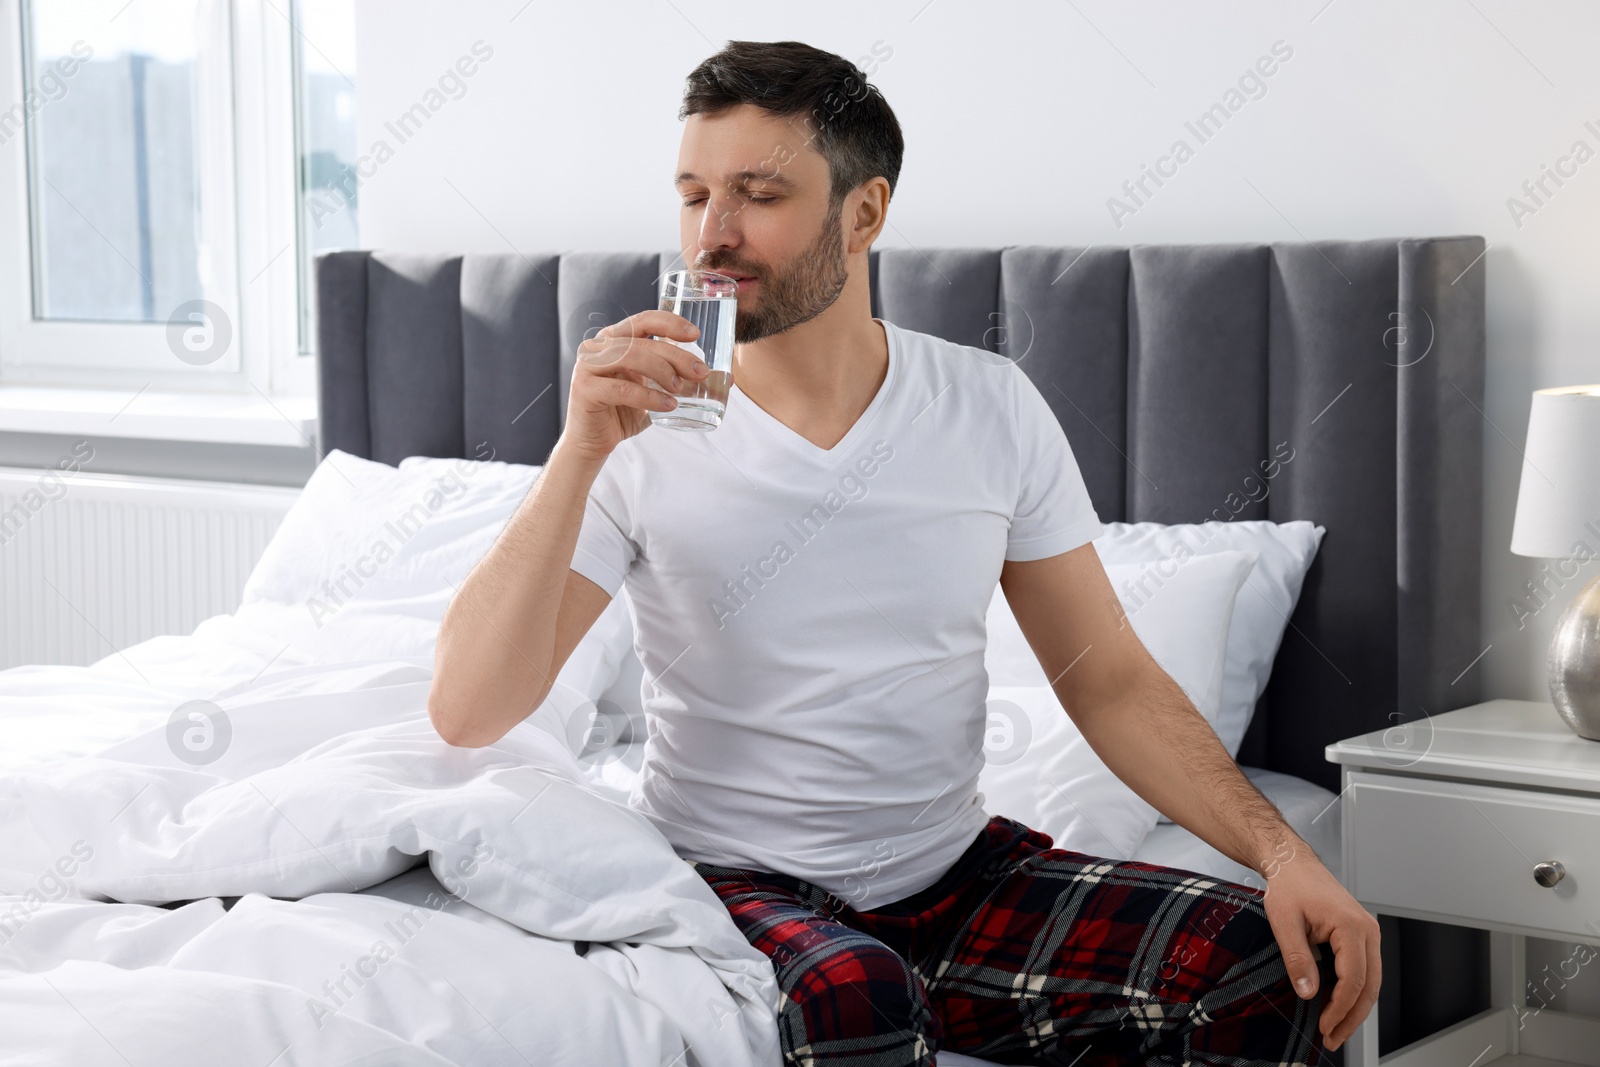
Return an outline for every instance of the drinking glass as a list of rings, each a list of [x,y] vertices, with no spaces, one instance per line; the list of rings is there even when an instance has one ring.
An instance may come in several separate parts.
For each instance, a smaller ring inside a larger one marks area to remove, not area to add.
[[[695,270],[675,270],[662,275],[659,291],[659,308],[679,315],[698,326],[700,333],[692,342],[657,337],[691,352],[708,365],[710,372],[704,380],[684,379],[678,390],[668,390],[647,377],[648,387],[675,395],[679,401],[672,411],[648,411],[652,423],[673,429],[709,431],[719,426],[725,412],[728,393],[731,385],[738,285],[736,279],[712,272]]]

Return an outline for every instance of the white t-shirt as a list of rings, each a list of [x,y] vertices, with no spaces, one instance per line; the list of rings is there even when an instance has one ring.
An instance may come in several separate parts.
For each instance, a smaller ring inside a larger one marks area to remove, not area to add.
[[[843,439],[827,451],[804,439],[733,386],[722,425],[709,433],[649,427],[608,456],[589,496],[572,567],[614,596],[625,580],[635,614],[647,738],[629,804],[654,822],[684,859],[787,874],[810,881],[864,911],[905,897],[937,881],[988,821],[977,788],[986,722],[985,617],[1004,560],[1032,560],[1060,554],[1093,540],[1102,531],[1064,432],[1023,370],[985,352],[880,321],[887,332],[889,364],[879,392]]]

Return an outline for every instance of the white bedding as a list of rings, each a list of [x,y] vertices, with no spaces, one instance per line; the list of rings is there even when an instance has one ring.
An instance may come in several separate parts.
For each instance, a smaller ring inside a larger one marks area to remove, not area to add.
[[[272,666],[253,681],[272,649],[221,651],[201,639],[168,638],[95,668],[30,668],[0,673],[0,728],[7,730],[0,804],[0,1063],[95,1065],[136,1063],[411,1064],[696,1064],[765,1067],[778,1063],[771,963],[745,940],[713,893],[643,817],[594,793],[565,746],[530,719],[489,749],[453,749],[438,738],[424,712],[430,670],[408,660]],[[177,702],[209,698],[225,714],[231,736],[222,755],[198,766],[177,757],[167,722]],[[581,702],[562,686],[545,707]]]
[[[562,685],[536,714],[491,749],[452,749],[437,738],[424,713],[430,666],[414,659],[311,663],[232,616],[217,616],[188,637],[157,638],[88,667],[28,667],[0,673],[0,1033],[7,1035],[0,1063],[273,1062],[280,1066],[359,1062],[441,1065],[551,1063],[776,1065],[778,1059],[771,966],[739,933],[718,901],[652,827],[622,803],[638,765],[636,744],[593,766],[579,765],[556,739],[585,707],[577,692]],[[1338,813],[1332,793],[1287,775],[1247,771],[1331,867],[1337,862]],[[226,714],[231,735],[223,754],[196,767],[176,757],[167,733],[173,708],[190,699],[208,699]],[[1248,883],[1252,877],[1177,825],[1157,826],[1134,857]],[[940,1062],[957,1067],[984,1062],[946,1052]]]

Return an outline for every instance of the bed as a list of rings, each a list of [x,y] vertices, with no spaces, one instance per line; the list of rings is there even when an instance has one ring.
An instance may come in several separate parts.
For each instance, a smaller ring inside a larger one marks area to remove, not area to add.
[[[773,1064],[772,973],[688,872],[618,800],[633,761],[626,742],[600,763],[576,758],[562,736],[597,707],[634,717],[642,678],[622,597],[597,624],[595,655],[575,658],[542,712],[489,750],[445,750],[423,718],[431,638],[449,586],[411,587],[390,568],[308,624],[310,577],[360,569],[361,539],[309,508],[274,539],[235,612],[78,668],[21,668],[0,674],[0,720],[17,727],[0,763],[0,1026],[14,1045],[75,1063],[281,1055],[277,1062]],[[1478,701],[1479,578],[1484,327],[1483,240],[1468,236],[1343,242],[873,251],[873,314],[1021,367],[1063,423],[1101,520],[1128,525],[1315,521],[1323,529],[1237,757],[1325,860],[1337,865],[1336,771],[1322,759],[1329,742]],[[423,255],[358,251],[318,259],[320,463],[307,496],[350,481],[348,509],[376,524],[402,505],[423,506],[456,469],[470,507],[394,547],[460,579],[559,435],[574,352],[583,332],[652,306],[659,272],[683,264],[675,252]],[[1133,856],[1239,881],[1249,875],[1175,825],[1150,828]],[[1288,441],[1295,457],[1266,479],[1260,463]]]

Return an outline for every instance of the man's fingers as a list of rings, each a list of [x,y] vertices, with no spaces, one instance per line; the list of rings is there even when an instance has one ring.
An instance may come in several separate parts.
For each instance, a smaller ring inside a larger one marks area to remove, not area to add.
[[[1318,974],[1307,937],[1303,918],[1296,912],[1281,920],[1269,914],[1269,920],[1280,949],[1293,989],[1303,999],[1309,999],[1318,992]]]
[[[1332,1043],[1329,1048],[1336,1048],[1349,1038],[1368,1015],[1376,1003],[1381,985],[1381,957],[1378,934],[1372,931],[1362,940],[1365,951],[1365,979],[1361,994],[1352,1009],[1335,1026],[1330,1036]]]
[[[630,366],[640,370],[664,385],[669,379],[680,375],[686,380],[702,380],[709,372],[709,366],[694,354],[676,346],[659,341],[650,340],[641,343],[640,347],[628,353],[620,365]]]
[[[617,362],[596,372],[623,376],[642,382],[647,378],[670,390],[677,389],[678,370],[673,361],[664,357],[655,349],[638,349],[629,352]],[[688,356],[676,348],[652,341],[647,344],[667,348],[680,355]]]
[[[703,380],[709,373],[709,366],[693,353],[667,342],[649,338],[624,337],[583,343],[578,350],[577,361],[596,374],[610,374],[633,372],[647,376],[664,384],[676,374],[687,380]]]
[[[1328,942],[1335,953],[1335,971],[1337,979],[1319,1022],[1319,1029],[1328,1038],[1327,1043],[1330,1050],[1338,1046],[1332,1035],[1341,1023],[1345,1021],[1364,993],[1368,984],[1367,948],[1360,936],[1352,936],[1346,928],[1339,928],[1334,931]]]
[[[1328,1046],[1330,1050],[1339,1048],[1366,1018],[1375,1004],[1378,996],[1377,991],[1369,984],[1353,1008],[1335,1028],[1329,1036]]]
[[[660,336],[687,341],[696,339],[699,334],[699,327],[680,315],[668,311],[652,309],[634,314],[600,329],[595,336],[603,340],[621,337],[637,337]]]
[[[676,406],[675,400],[667,394],[653,390],[639,383],[616,378],[601,378],[596,380],[593,396],[609,407],[629,407],[650,410],[670,410]]]

